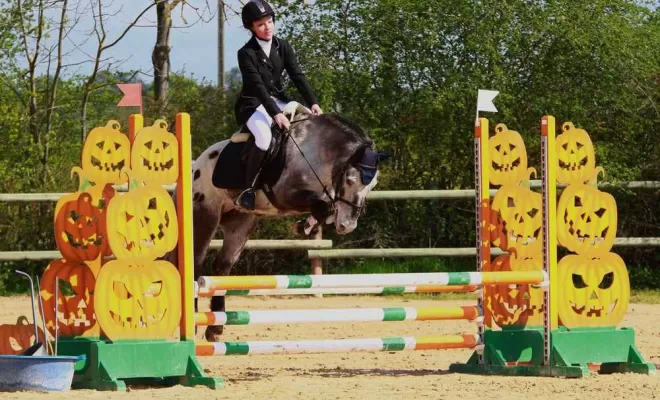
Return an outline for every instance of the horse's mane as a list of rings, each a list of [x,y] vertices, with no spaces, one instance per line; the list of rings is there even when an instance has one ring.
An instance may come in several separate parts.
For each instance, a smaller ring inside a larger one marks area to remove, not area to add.
[[[369,147],[373,145],[372,139],[368,137],[362,128],[352,120],[337,114],[333,114],[325,114],[315,117],[317,123],[325,123],[332,126],[346,135],[346,140],[356,143],[360,147]]]

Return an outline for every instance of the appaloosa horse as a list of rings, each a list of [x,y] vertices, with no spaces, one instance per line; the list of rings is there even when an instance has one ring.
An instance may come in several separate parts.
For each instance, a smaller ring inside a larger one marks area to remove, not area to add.
[[[243,174],[239,161],[232,169],[231,163],[218,161],[230,159],[239,160],[243,150],[228,151],[232,147],[236,147],[236,140],[224,140],[209,147],[193,162],[193,218],[195,279],[202,275],[201,269],[211,241],[219,227],[223,232],[223,246],[216,259],[212,270],[213,275],[229,275],[233,264],[239,259],[247,239],[261,217],[279,217],[312,213],[307,221],[329,224],[333,223],[338,234],[348,234],[355,229],[367,195],[377,182],[378,164],[386,155],[374,152],[374,143],[356,124],[340,116],[329,114],[314,116],[305,111],[293,116],[289,136],[283,136],[279,153],[264,169],[261,180],[263,189],[257,193],[255,210],[246,211],[233,203],[241,188],[229,189],[231,180],[242,183],[242,178],[235,180],[231,176]],[[205,337],[210,341],[219,341],[223,326],[208,326]],[[213,297],[211,303],[211,311],[225,311],[225,297]],[[217,183],[225,181],[224,188]]]

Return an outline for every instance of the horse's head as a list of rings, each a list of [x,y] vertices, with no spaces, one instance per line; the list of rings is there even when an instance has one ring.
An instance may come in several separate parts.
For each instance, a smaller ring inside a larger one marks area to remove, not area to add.
[[[334,221],[337,234],[344,235],[350,233],[357,227],[357,221],[363,210],[367,195],[377,185],[378,173],[378,163],[386,159],[388,155],[373,152],[370,147],[366,147],[357,151],[346,166],[342,171],[338,180],[336,192]]]

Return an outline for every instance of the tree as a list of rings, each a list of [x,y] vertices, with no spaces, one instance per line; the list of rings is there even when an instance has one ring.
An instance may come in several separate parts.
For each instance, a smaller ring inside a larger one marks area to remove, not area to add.
[[[157,5],[157,24],[156,41],[152,55],[152,61],[154,72],[154,98],[159,106],[159,114],[161,114],[167,109],[169,97],[170,53],[171,49],[170,34],[172,26],[172,13],[176,8],[180,6],[180,16],[185,25],[191,26],[197,22],[209,23],[214,17],[205,18],[205,14],[210,13],[208,1],[206,7],[202,9],[192,6],[188,0],[154,0]],[[222,38],[223,26],[222,21],[227,19],[226,9],[234,14],[238,14],[232,6],[223,0],[218,0],[218,5],[217,14],[219,28],[218,35],[219,42],[218,47],[220,58],[224,49]],[[185,8],[186,6],[192,9],[197,16],[197,20],[189,25],[184,15]],[[222,79],[219,79],[219,85],[222,89]],[[224,73],[219,70],[219,77]]]

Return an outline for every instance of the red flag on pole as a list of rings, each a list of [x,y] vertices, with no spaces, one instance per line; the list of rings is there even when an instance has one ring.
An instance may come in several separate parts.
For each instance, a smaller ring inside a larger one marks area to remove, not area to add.
[[[142,114],[142,84],[140,81],[139,83],[123,84],[117,84],[118,88],[123,92],[124,96],[117,105],[118,107],[135,106],[140,106],[140,114]]]

